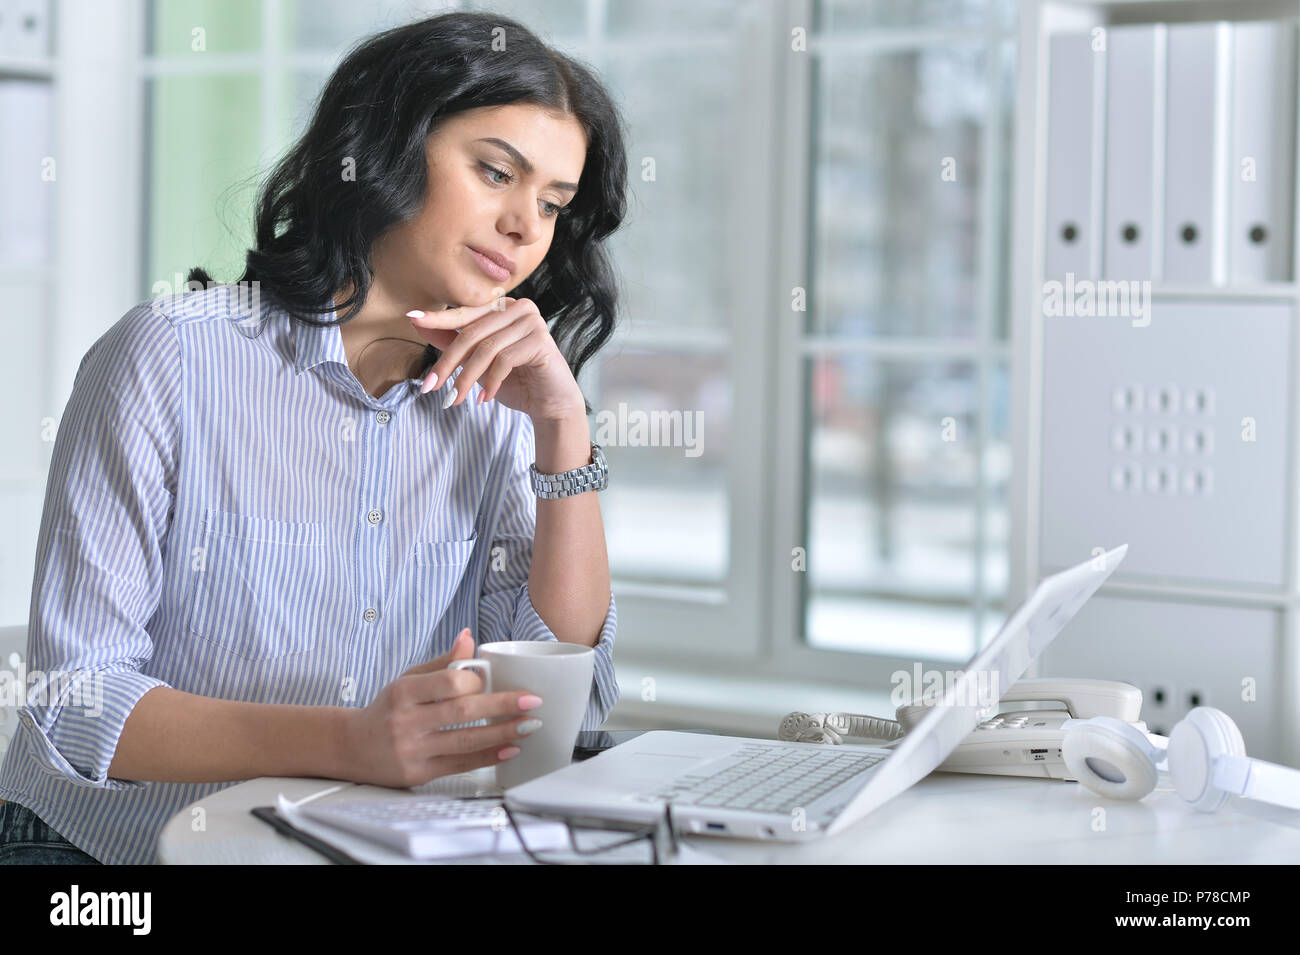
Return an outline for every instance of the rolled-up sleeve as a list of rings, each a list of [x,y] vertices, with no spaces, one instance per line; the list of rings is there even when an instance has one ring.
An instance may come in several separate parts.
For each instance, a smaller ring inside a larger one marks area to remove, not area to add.
[[[522,413],[512,412],[489,479],[489,500],[500,501],[486,535],[490,542],[489,559],[479,602],[479,642],[558,639],[539,615],[530,598],[528,582],[536,524],[536,501],[529,479],[528,469],[535,459],[535,439],[531,419]],[[612,657],[617,625],[617,610],[612,592],[595,650],[593,686],[581,730],[595,730],[603,723],[620,698]]]
[[[155,302],[132,309],[90,347],[81,363],[56,436],[38,539],[28,628],[27,699],[19,714],[30,752],[42,771],[80,786],[108,789],[141,788],[149,783],[107,777],[125,721],[141,695],[167,683],[140,672],[154,651],[146,625],[158,607],[163,585],[162,551],[172,514],[178,460],[182,371],[176,329]]]

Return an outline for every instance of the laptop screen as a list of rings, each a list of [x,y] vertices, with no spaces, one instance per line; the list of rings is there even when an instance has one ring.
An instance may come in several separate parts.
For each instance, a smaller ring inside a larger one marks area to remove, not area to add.
[[[920,780],[945,760],[987,714],[984,703],[995,703],[1021,676],[1121,562],[1129,546],[1125,544],[1042,580],[1031,595],[1012,615],[989,644],[948,682],[941,702],[936,703],[908,735],[904,737],[866,785],[836,818],[827,832],[834,833]],[[992,693],[992,701],[982,700],[980,691]]]

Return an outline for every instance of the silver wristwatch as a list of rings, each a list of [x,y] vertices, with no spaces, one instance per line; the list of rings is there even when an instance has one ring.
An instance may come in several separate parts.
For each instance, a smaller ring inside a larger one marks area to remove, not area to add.
[[[530,465],[529,473],[534,493],[540,499],[555,499],[573,496],[589,490],[602,491],[608,486],[608,469],[602,449],[599,445],[591,443],[591,463],[579,468],[556,474],[543,474],[537,471],[535,464]]]

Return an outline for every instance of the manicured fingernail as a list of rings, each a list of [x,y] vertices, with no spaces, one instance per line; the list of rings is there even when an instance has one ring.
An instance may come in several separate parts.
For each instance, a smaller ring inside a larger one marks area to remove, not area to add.
[[[445,409],[449,408],[456,400],[458,396],[457,390],[453,387],[448,393],[442,404],[442,408]]]
[[[410,318],[416,319],[424,316],[425,313],[421,310],[412,310],[408,312],[407,311],[406,316]]]
[[[517,755],[521,752],[520,748],[515,746],[511,746],[505,748],[498,752],[498,758],[502,760],[509,759]]]
[[[543,725],[540,719],[533,718],[519,723],[516,728],[518,735],[526,735],[530,734],[538,729]]]
[[[437,379],[436,374],[432,374],[421,386],[421,394],[426,394],[435,387]]]
[[[526,711],[542,706],[543,700],[539,697],[533,694],[530,694],[519,697],[518,706],[521,711]]]

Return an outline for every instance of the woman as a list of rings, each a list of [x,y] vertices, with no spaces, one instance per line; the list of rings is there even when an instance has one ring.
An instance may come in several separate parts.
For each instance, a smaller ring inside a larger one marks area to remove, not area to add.
[[[623,221],[626,162],[618,112],[596,78],[509,19],[481,14],[447,14],[380,33],[349,54],[324,89],[309,129],[268,180],[258,207],[255,242],[240,281],[140,304],[116,323],[83,358],[55,448],[37,554],[28,666],[47,673],[49,692],[36,685],[0,772],[0,862],[153,862],[158,832],[178,810],[235,781],[263,776],[314,776],[405,788],[511,758],[542,700],[525,692],[484,694],[477,674],[445,669],[449,660],[473,657],[476,642],[555,638],[596,648],[596,673],[583,729],[595,729],[619,698],[611,659],[617,621],[596,494],[540,499],[531,475],[600,470],[576,375],[612,334],[617,290],[601,243]]]

